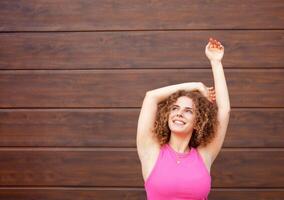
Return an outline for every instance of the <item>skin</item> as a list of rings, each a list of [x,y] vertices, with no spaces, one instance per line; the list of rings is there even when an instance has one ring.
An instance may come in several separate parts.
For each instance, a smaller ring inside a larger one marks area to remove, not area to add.
[[[187,97],[180,97],[176,102],[180,107],[179,109],[171,112],[169,118],[168,122],[171,133],[169,144],[176,152],[184,153],[189,151],[188,144],[192,135],[193,128],[193,124],[194,115],[186,115],[181,111],[186,107],[192,107],[192,100]],[[224,46],[217,40],[209,37],[209,41],[205,49],[205,53],[209,60],[213,62],[218,62],[223,58],[224,52]],[[201,90],[202,94],[206,97],[212,102],[216,101],[216,96],[215,92],[214,87],[207,88],[204,84]],[[176,114],[183,114],[179,116],[188,123],[183,126],[179,126],[174,124],[172,120],[176,118]]]
[[[222,60],[224,53],[224,47],[218,40],[211,38],[210,37],[208,44],[207,44],[205,49],[205,53],[207,57],[210,61],[211,62],[220,62]]]
[[[177,100],[171,108],[168,120],[168,124],[171,131],[171,134],[169,144],[173,148],[178,152],[183,153],[189,151],[189,149],[188,144],[191,138],[193,130],[193,126],[195,117],[193,101],[189,97],[183,96],[177,99]],[[183,123],[178,123],[181,122]]]
[[[188,97],[179,97],[175,104],[179,106],[175,109],[171,111],[169,116],[168,123],[171,133],[169,144],[176,152],[184,153],[190,151],[188,144],[192,135],[195,114],[184,108],[187,107],[193,108],[193,104],[192,100]],[[205,49],[205,53],[210,61],[219,61],[223,58],[224,52],[224,46],[217,40],[209,37],[209,41]],[[210,102],[216,101],[216,96],[215,91],[213,86],[208,88],[204,85],[202,90],[202,94],[209,99]],[[184,125],[177,125],[172,121],[176,119],[179,119],[187,123]]]
[[[212,38],[210,38],[205,50],[206,57],[209,59],[212,69],[214,80],[214,87],[206,87],[202,82],[188,82],[164,87],[148,91],[145,96],[138,120],[137,135],[137,148],[140,161],[141,161],[143,177],[145,181],[152,169],[159,154],[160,148],[159,142],[153,131],[156,114],[158,107],[158,103],[164,100],[173,93],[179,90],[198,90],[210,101],[215,101],[218,107],[218,121],[221,123],[216,132],[216,138],[209,144],[204,147],[198,147],[197,149],[205,163],[208,170],[210,173],[210,168],[221,149],[225,137],[230,115],[230,104],[228,90],[221,61],[224,54],[224,48],[220,42]],[[177,103],[180,105],[180,111],[183,115],[178,114],[179,117],[186,121],[185,127],[179,127],[175,125],[170,121],[168,121],[170,128],[172,132],[169,144],[178,152],[184,153],[188,151],[187,144],[191,137],[192,132],[193,118],[185,117],[183,110],[186,106],[192,106],[192,102],[191,99],[184,100],[182,97]],[[186,142],[180,142],[182,137]],[[171,119],[172,116],[167,120]]]

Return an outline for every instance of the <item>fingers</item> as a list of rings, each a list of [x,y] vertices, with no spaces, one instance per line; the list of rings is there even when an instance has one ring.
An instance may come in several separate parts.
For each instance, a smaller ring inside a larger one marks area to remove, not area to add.
[[[210,87],[208,88],[209,92],[215,92],[214,87]]]
[[[216,100],[216,96],[215,92],[214,87],[210,87],[208,88],[209,92],[209,98],[211,101],[212,102]]]
[[[222,50],[224,48],[222,44],[218,41],[217,40],[212,38],[211,36],[209,39],[209,46],[210,48]]]

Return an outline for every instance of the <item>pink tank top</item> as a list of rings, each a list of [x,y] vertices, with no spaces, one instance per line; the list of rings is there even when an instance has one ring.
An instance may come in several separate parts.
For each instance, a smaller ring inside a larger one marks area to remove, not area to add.
[[[189,152],[183,153],[176,152],[169,144],[166,144],[161,147],[158,158],[150,174],[144,184],[147,195],[147,200],[207,200],[211,187],[211,178],[210,174],[205,165],[199,153],[196,148],[191,147],[191,149]]]

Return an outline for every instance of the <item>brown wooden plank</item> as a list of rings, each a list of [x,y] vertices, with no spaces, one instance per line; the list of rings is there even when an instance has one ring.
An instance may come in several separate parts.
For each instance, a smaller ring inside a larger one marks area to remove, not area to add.
[[[80,30],[108,30],[151,29],[270,29],[283,28],[283,18],[284,8],[282,0],[266,1],[268,0],[248,1],[228,1],[224,0],[204,1],[197,0],[189,1],[182,1],[178,0],[172,1],[146,1],[133,0],[107,1],[59,0],[55,1],[39,0],[12,1],[8,0],[2,0],[0,3],[0,31],[21,31]]]
[[[0,34],[0,45],[2,49],[0,56],[0,69],[99,69],[124,68],[211,68],[209,62],[204,53],[205,46],[210,36],[220,39],[225,47],[225,54],[223,63],[226,68],[284,68],[283,59],[284,43],[282,39],[284,30],[257,31],[227,31],[175,31],[109,32],[76,32],[54,33],[4,33]]]
[[[136,147],[136,133],[139,109],[49,109],[0,109],[0,146],[30,146],[38,147],[42,146],[83,147]],[[254,109],[238,109],[232,108],[227,134],[223,147],[284,147],[284,109],[262,109],[258,108]]]
[[[111,200],[115,199],[124,200],[145,200],[146,196],[144,189],[104,189],[95,188],[87,189],[78,188],[74,189],[73,188],[55,189],[51,188],[43,189],[21,189],[13,188],[15,189],[6,188],[4,189],[0,188],[0,198],[7,200],[29,200],[34,199],[57,200],[83,200],[96,199]],[[241,200],[239,199],[252,200],[258,199],[265,200],[279,200],[284,194],[284,189],[215,189],[213,188],[209,195],[209,200]]]
[[[55,149],[45,148],[35,149],[19,148],[13,149],[9,148],[5,149],[1,148],[0,155],[0,186],[99,186],[106,186],[110,187],[114,186],[125,187],[143,187],[143,182],[141,169],[137,154],[136,149],[92,149],[65,149],[53,148]],[[279,188],[284,187],[284,182],[283,180],[284,172],[282,167],[284,163],[284,153],[283,149],[223,149],[215,161],[211,171],[212,177],[212,187],[222,187],[227,188],[238,187]]]
[[[282,168],[284,161],[284,153],[283,149],[248,149],[244,148],[238,149],[223,149],[214,162],[211,169],[212,171],[213,186],[216,187],[243,187],[241,188],[256,187],[263,188],[268,187],[272,188],[274,187],[279,188],[283,187],[284,183],[284,178],[283,180],[284,172]]]
[[[0,71],[0,91],[1,95],[0,102],[0,108],[15,107],[78,107],[82,108],[87,107],[140,107],[146,91],[151,90],[158,87],[185,82],[202,82],[209,86],[213,84],[213,77],[211,69],[193,69],[175,70],[171,70],[96,70],[92,71],[88,70],[78,70],[74,71],[66,70],[37,70],[33,71],[29,70],[5,71]],[[284,69],[253,69],[249,70],[229,69],[225,68],[225,72],[229,90],[231,103],[231,107],[284,107],[284,98],[282,98],[284,89]]]
[[[92,146],[111,147],[115,146],[120,147],[135,147],[136,143],[135,141],[138,116],[140,112],[136,109],[80,109],[56,109],[40,110],[42,109],[30,110],[23,109],[19,110],[0,110],[0,136],[1,134],[0,146],[68,146],[75,147],[79,146],[88,147]]]
[[[0,151],[0,186],[19,186],[21,185],[26,186],[81,186],[138,186],[143,184],[142,176],[140,172],[140,165],[137,154],[135,150],[130,151],[127,149],[116,149],[110,150],[104,149],[100,149],[92,151],[83,149],[71,149],[58,151],[58,149],[51,151],[48,149],[41,151],[37,149],[29,151],[27,149],[23,149],[20,151]]]
[[[97,188],[85,189],[81,188],[77,189],[68,188],[60,189],[55,189],[51,188],[47,189],[4,189],[6,190],[0,188],[0,199],[11,200],[16,200],[14,199],[21,200],[41,199],[48,200],[91,200],[89,199],[98,200],[139,200],[145,200],[146,196],[144,189],[133,189],[129,188],[123,189],[117,188],[119,189],[108,189],[110,188],[103,189]]]
[[[279,108],[273,109],[233,109],[230,116],[230,120],[227,132],[226,139],[224,143],[224,147],[283,147],[284,141],[284,114],[284,110]]]
[[[284,194],[284,193],[283,189],[265,189],[267,190],[259,189],[223,189],[225,190],[219,189],[214,191],[214,188],[210,193],[208,197],[208,199],[213,200],[254,200],[279,200],[283,198]]]

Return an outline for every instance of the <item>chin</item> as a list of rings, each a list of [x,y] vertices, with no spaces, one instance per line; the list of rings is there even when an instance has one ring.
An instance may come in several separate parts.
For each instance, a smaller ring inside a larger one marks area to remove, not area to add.
[[[172,127],[171,126],[169,127],[171,132],[181,134],[186,134],[190,131],[183,128],[181,129],[182,128]]]
[[[169,126],[171,132],[179,134],[187,134],[191,131],[186,128],[180,128],[174,126],[174,125],[170,125],[172,126]]]
[[[185,135],[189,133],[182,131],[180,131],[172,130],[171,132],[174,134],[178,134]]]

